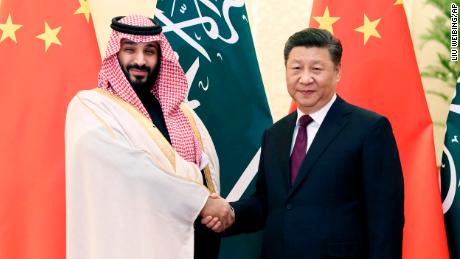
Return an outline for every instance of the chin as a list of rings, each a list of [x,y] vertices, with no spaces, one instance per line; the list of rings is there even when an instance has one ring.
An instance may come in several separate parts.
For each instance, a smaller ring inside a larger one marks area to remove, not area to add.
[[[296,103],[301,104],[303,106],[308,107],[313,106],[319,101],[315,98],[296,98]]]
[[[310,109],[316,106],[318,102],[317,101],[317,100],[310,99],[308,100],[303,99],[302,101],[302,99],[298,100],[297,98],[296,103],[298,106],[299,107],[304,107],[306,109]]]

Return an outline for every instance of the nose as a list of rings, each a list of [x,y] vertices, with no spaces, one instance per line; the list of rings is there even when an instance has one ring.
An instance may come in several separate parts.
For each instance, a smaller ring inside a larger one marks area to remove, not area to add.
[[[142,66],[146,64],[145,57],[143,52],[140,52],[136,53],[134,62],[140,66]]]
[[[299,79],[299,83],[304,84],[308,84],[312,82],[313,82],[313,78],[311,74],[312,73],[309,73],[305,71],[300,75]]]

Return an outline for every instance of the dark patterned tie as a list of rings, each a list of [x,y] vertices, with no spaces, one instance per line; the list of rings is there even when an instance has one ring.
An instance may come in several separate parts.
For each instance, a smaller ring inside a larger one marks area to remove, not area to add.
[[[306,129],[307,125],[314,120],[308,115],[304,115],[298,120],[299,126],[296,139],[292,153],[291,158],[291,183],[295,183],[294,182],[298,174],[299,169],[304,159],[306,154],[307,140],[307,134]]]

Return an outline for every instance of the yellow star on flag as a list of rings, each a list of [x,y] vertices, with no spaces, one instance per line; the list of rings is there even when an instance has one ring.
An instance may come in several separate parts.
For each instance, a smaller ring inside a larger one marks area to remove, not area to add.
[[[378,38],[382,38],[376,28],[378,25],[381,19],[382,18],[377,19],[373,21],[370,21],[366,14],[364,14],[364,24],[360,27],[355,29],[355,31],[360,32],[364,34],[364,44],[365,46],[367,42],[370,37],[373,36]]]
[[[51,44],[53,44],[62,45],[60,41],[57,36],[62,27],[62,26],[52,29],[50,28],[47,22],[45,22],[45,32],[35,37],[37,38],[45,41],[45,52],[47,51]]]
[[[15,32],[24,25],[17,24],[13,24],[11,16],[9,13],[6,23],[2,24],[0,24],[0,30],[2,30],[2,35],[0,39],[0,42],[4,41],[6,38],[10,38],[12,40],[17,43]]]
[[[404,4],[404,0],[395,0],[397,1],[393,4],[396,5],[403,5]]]
[[[79,0],[80,6],[74,13],[75,15],[78,14],[84,14],[84,15],[86,19],[88,23],[89,21],[90,15],[90,11],[89,2],[86,0]]]
[[[331,33],[333,34],[333,29],[332,25],[340,19],[340,17],[331,17],[329,11],[329,10],[327,5],[324,13],[323,16],[319,16],[313,17],[319,24],[319,28],[327,30]]]

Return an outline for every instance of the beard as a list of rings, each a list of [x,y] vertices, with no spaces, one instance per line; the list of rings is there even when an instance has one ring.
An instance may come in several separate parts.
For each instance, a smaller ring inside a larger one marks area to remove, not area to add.
[[[159,68],[158,64],[155,69],[152,69],[152,68],[145,65],[140,66],[136,64],[129,64],[126,66],[121,66],[122,70],[126,77],[128,81],[135,90],[139,90],[150,91],[157,77]],[[130,69],[136,69],[147,72],[147,76],[133,76],[129,73]]]

